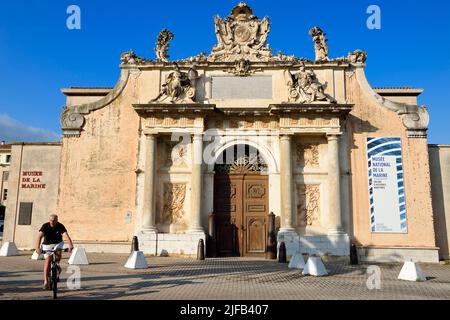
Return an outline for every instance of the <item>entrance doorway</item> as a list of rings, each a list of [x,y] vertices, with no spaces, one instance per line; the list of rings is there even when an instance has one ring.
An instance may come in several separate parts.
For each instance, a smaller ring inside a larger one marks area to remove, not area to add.
[[[216,164],[215,168],[214,191],[214,208],[216,216],[216,248],[219,256],[263,257],[267,249],[268,201],[268,176],[265,172],[266,166],[263,162],[257,150],[249,146],[235,146],[225,151],[222,159],[224,164]]]

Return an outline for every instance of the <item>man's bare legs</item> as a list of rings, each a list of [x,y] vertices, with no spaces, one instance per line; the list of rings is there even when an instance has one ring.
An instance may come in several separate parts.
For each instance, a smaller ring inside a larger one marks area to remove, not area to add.
[[[44,285],[47,286],[48,286],[48,275],[50,266],[52,259],[52,257],[50,256],[46,258],[44,264]]]

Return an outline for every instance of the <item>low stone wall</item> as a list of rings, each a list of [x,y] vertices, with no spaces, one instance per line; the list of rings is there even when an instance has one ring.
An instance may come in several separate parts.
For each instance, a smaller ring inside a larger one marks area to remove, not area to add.
[[[147,254],[160,256],[159,255],[166,253],[173,256],[196,256],[200,239],[202,239],[206,245],[206,235],[202,233],[174,234],[167,234],[163,233],[157,234],[139,234],[140,250]]]

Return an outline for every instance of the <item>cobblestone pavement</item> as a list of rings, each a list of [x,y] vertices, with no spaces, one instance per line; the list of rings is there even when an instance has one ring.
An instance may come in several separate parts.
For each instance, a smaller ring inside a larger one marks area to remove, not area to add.
[[[288,269],[287,265],[259,259],[241,259],[237,258],[211,259],[200,261],[190,259],[149,257],[148,261],[150,266],[149,270],[127,270],[123,266],[128,256],[117,254],[89,254],[90,265],[81,267],[81,289],[75,291],[67,290],[66,279],[71,275],[66,272],[68,265],[66,256],[61,265],[63,269],[60,287],[60,299],[118,299],[187,300],[288,300],[306,299],[310,300],[331,299],[450,299],[450,265],[421,264],[429,280],[422,283],[415,283],[396,280],[402,265],[380,265],[382,273],[381,290],[369,290],[366,285],[368,277],[366,273],[368,265],[351,266],[340,263],[325,263],[330,276],[320,278],[302,276],[301,271]],[[51,299],[51,292],[42,290],[41,270],[43,262],[30,260],[31,253],[23,253],[15,257],[0,257],[0,299]]]

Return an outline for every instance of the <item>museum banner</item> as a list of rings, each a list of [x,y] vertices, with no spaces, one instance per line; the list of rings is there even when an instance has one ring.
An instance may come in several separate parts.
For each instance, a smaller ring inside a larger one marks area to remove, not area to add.
[[[401,138],[390,137],[388,138],[367,138],[368,164],[371,229],[373,233],[407,233],[407,219],[405,195],[403,166]]]

